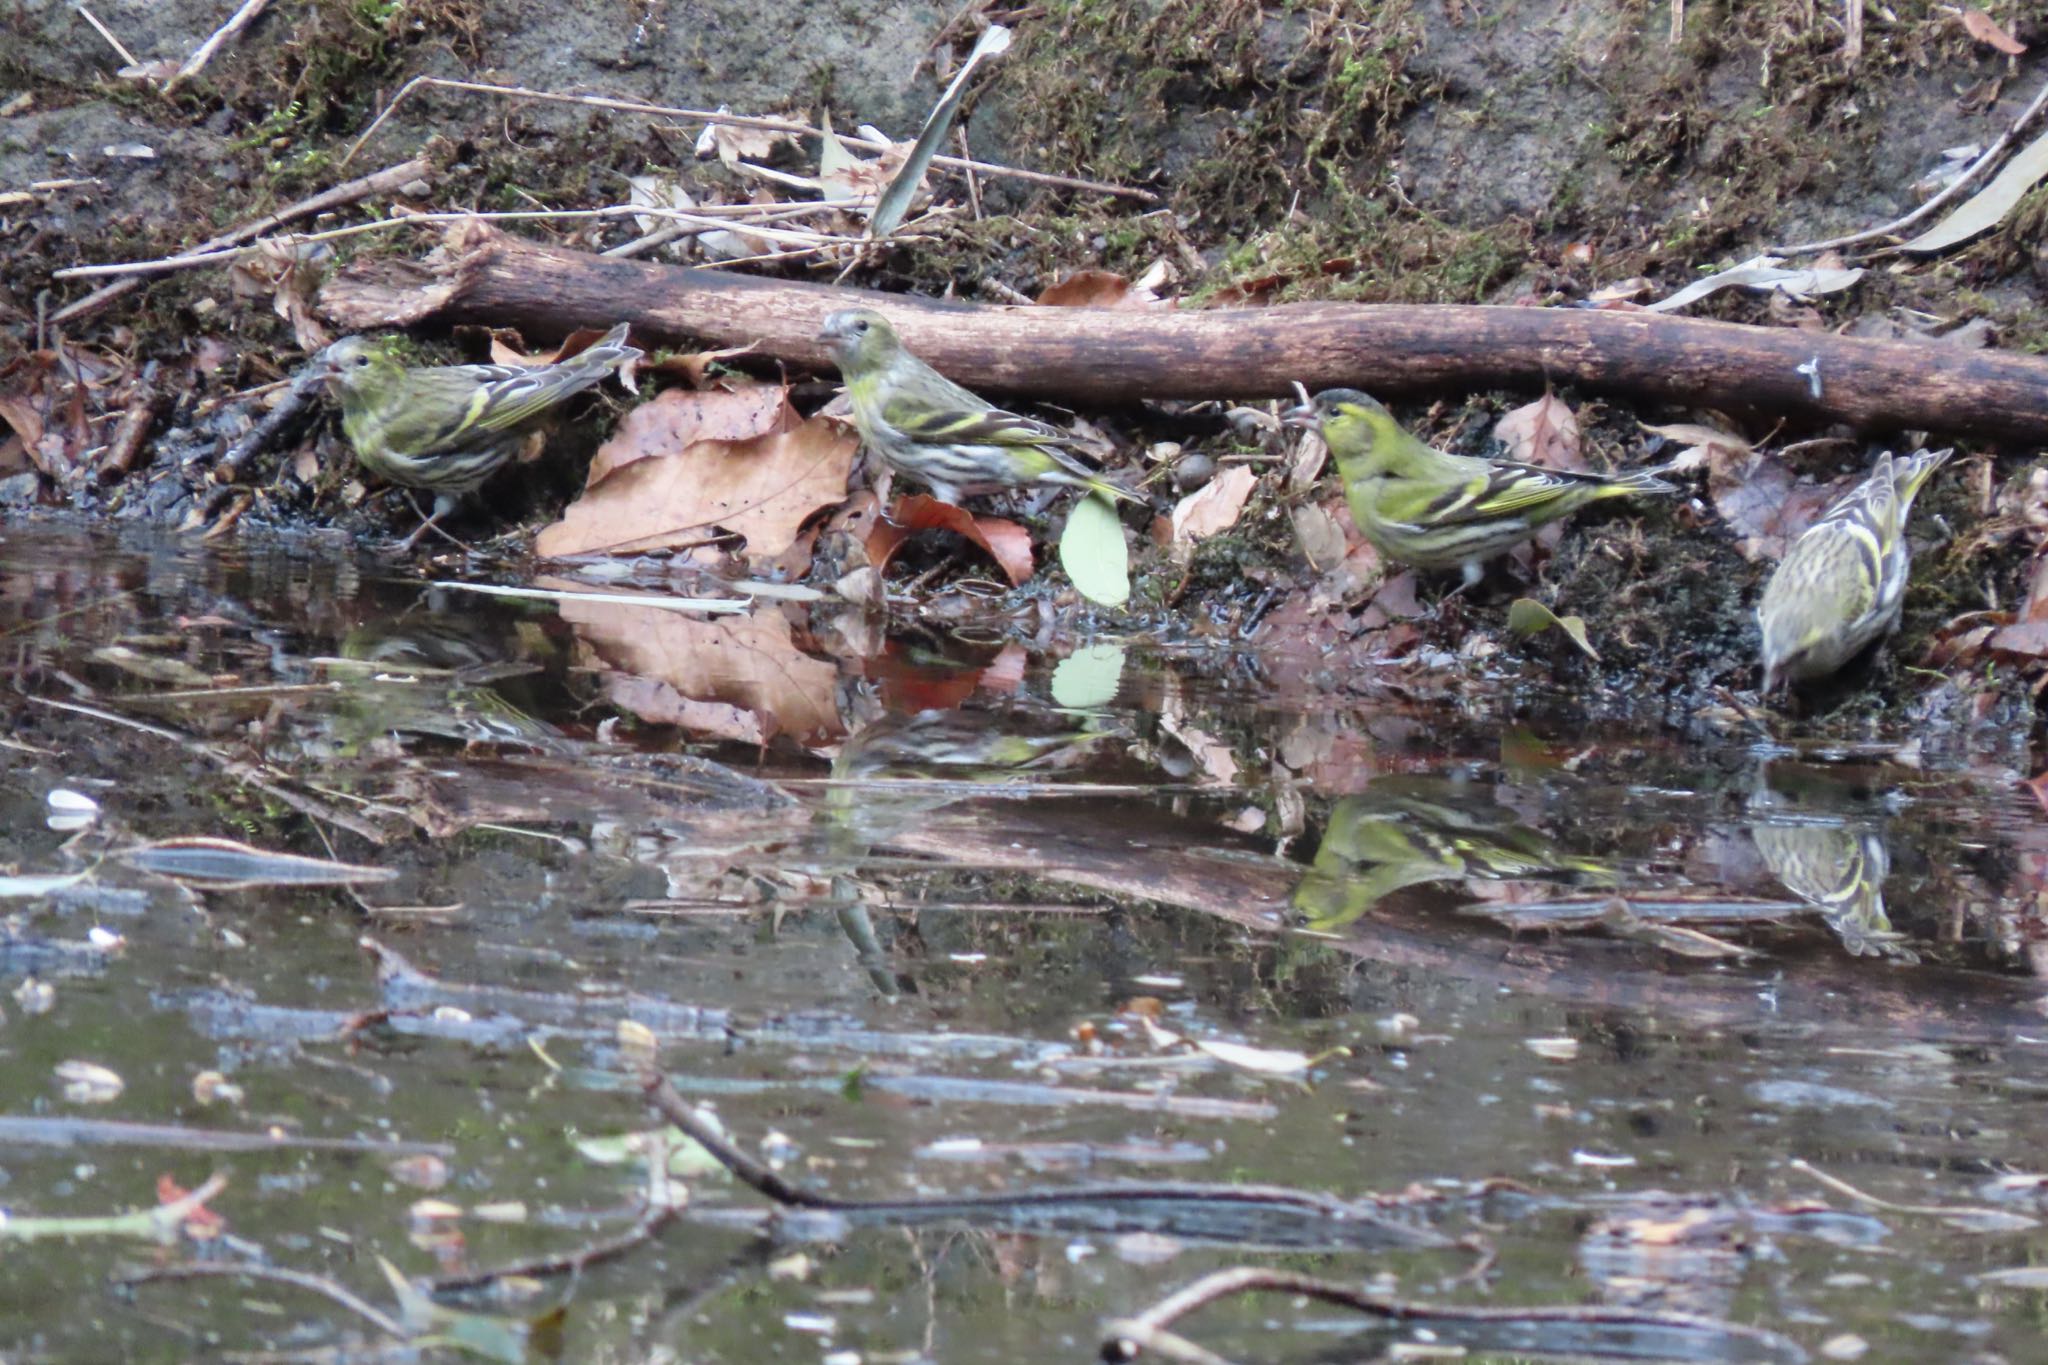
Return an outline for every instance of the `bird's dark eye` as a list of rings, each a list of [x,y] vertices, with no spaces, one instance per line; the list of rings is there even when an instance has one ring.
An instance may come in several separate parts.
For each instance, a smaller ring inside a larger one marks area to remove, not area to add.
[[[361,355],[356,357],[354,362],[357,367],[367,367],[370,363],[370,358],[366,355]]]
[[[854,325],[855,332],[865,334],[869,329],[870,324],[864,320],[859,320]]]

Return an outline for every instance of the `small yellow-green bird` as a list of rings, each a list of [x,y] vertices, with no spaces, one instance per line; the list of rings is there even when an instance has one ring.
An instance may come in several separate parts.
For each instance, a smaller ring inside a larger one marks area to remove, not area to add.
[[[1430,447],[1401,426],[1380,402],[1357,390],[1331,388],[1285,414],[1292,425],[1317,424],[1338,466],[1353,520],[1364,537],[1389,559],[1421,569],[1460,568],[1467,588],[1479,582],[1485,562],[1533,536],[1540,528],[1598,500],[1642,494],[1676,492],[1676,487],[1645,470],[1610,477],[1452,454]]]
[[[392,483],[435,492],[434,511],[400,547],[405,551],[519,450],[536,419],[573,395],[595,385],[643,352],[626,344],[628,325],[622,323],[583,351],[558,363],[529,367],[481,364],[407,368],[387,340],[357,337],[339,339],[323,351],[318,361],[341,404],[343,429],[362,465]]]
[[[927,484],[939,500],[957,505],[965,494],[1036,484],[1076,486],[1113,500],[1138,500],[1134,494],[1102,478],[1070,452],[1081,447],[1073,436],[1045,423],[1000,409],[945,377],[906,350],[886,318],[868,309],[847,309],[828,315],[819,334],[845,379],[856,426],[864,444],[892,468]]]
[[[1923,484],[1952,454],[1951,448],[1903,457],[1881,454],[1868,478],[1837,500],[1793,545],[1768,580],[1758,609],[1766,694],[1783,684],[1795,684],[1827,676],[1898,625],[1910,567],[1910,551],[1903,533],[1914,501]]]

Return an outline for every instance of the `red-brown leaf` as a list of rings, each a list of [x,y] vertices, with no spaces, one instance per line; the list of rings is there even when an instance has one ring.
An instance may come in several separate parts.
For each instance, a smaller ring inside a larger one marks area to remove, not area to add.
[[[1013,586],[1020,586],[1031,579],[1035,567],[1028,531],[1019,524],[1003,519],[977,517],[963,509],[921,493],[896,500],[887,519],[879,521],[869,534],[866,547],[870,563],[883,572],[900,547],[916,531],[934,529],[957,533],[984,549],[1006,573]]]

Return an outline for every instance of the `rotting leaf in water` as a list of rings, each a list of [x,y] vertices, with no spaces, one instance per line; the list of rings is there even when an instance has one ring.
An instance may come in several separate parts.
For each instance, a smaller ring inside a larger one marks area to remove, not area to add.
[[[1925,232],[1901,245],[1900,251],[1923,254],[1937,252],[1967,240],[2002,223],[2025,196],[2048,172],[2048,133],[2043,133],[2011,158],[1991,182]]]
[[[1106,606],[1120,607],[1130,598],[1129,557],[1123,526],[1112,507],[1093,495],[1079,499],[1071,510],[1059,544],[1059,558],[1069,578],[1084,597]]]
[[[1510,606],[1507,622],[1508,630],[1519,638],[1527,638],[1551,627],[1557,627],[1582,651],[1595,662],[1600,662],[1600,656],[1587,637],[1587,628],[1583,618],[1577,616],[1559,617],[1547,606],[1531,598],[1524,597],[1515,600]]]
[[[904,543],[919,530],[942,530],[957,533],[990,554],[1015,587],[1029,581],[1036,569],[1028,532],[1022,525],[1005,519],[977,516],[965,509],[924,494],[914,494],[896,500],[887,518],[878,519],[867,538],[866,548],[870,563],[883,572]]]
[[[268,885],[287,886],[349,885],[386,882],[398,877],[395,869],[352,864],[262,849],[226,839],[195,836],[163,840],[116,852],[114,856],[135,867],[199,889],[226,890]]]
[[[540,531],[535,550],[544,557],[651,549],[703,542],[721,531],[744,537],[749,557],[772,558],[790,550],[809,516],[844,500],[858,440],[840,425],[824,418],[796,421],[779,386],[766,386],[768,393],[746,390],[721,398],[713,391],[668,390],[629,413],[593,460],[592,482],[558,522]],[[735,440],[706,433],[764,427],[762,434]]]

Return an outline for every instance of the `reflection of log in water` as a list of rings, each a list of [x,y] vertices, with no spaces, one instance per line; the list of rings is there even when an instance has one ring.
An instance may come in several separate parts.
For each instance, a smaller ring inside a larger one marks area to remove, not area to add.
[[[1751,970],[1703,969],[1593,939],[1505,943],[1498,929],[1447,912],[1463,899],[1421,887],[1394,895],[1339,936],[1318,939],[1340,952],[1581,1005],[1650,1009],[1696,1026],[1768,1022],[1893,1040],[1990,1041],[2043,1028],[2042,991],[2039,982],[1926,965],[1907,969],[1802,950],[1775,955]],[[1212,826],[1193,827],[1155,808],[1125,803],[1108,812],[1093,802],[966,803],[936,821],[897,833],[887,848],[980,868],[1026,872],[1116,895],[1197,910],[1264,932],[1281,932],[1291,921],[1291,897],[1304,869],[1269,858],[1253,844]]]

